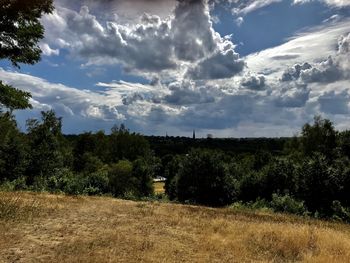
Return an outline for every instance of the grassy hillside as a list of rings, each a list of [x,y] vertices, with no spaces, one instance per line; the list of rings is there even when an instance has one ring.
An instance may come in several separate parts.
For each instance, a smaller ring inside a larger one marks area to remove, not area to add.
[[[0,262],[296,262],[350,262],[350,226],[283,215],[258,212],[237,211],[230,209],[217,209],[162,203],[133,202],[102,197],[69,197],[61,195],[26,193],[0,193]]]

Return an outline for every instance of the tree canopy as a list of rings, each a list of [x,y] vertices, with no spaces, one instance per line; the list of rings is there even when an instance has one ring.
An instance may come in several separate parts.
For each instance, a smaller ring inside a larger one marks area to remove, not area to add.
[[[28,64],[32,64],[36,63],[40,60],[41,50],[38,44],[40,40],[44,37],[44,28],[40,21],[41,15],[53,12],[53,0],[0,0],[0,59],[7,59],[11,61],[12,65],[19,68],[21,63]],[[15,109],[24,109],[30,107],[29,101],[30,93],[21,91],[9,85],[0,82],[0,108],[4,107],[10,109],[11,111]]]

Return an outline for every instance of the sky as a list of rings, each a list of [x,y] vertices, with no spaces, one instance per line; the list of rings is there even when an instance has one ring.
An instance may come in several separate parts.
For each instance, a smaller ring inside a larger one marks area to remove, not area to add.
[[[31,92],[33,109],[15,112],[20,127],[25,131],[25,120],[29,118],[40,118],[40,112],[52,109],[63,119],[63,132],[67,134],[102,130],[109,131],[113,125],[124,123],[131,131],[151,135],[191,136],[194,129],[200,138],[212,133],[216,137],[283,137],[297,134],[304,123],[312,121],[315,114],[330,119],[338,130],[350,129],[350,0],[131,0],[54,0],[55,9],[53,13],[42,17],[41,21],[45,29],[45,37],[39,44],[43,52],[41,61],[34,65],[21,65],[20,69],[14,67],[6,60],[0,61],[0,79],[18,88]]]

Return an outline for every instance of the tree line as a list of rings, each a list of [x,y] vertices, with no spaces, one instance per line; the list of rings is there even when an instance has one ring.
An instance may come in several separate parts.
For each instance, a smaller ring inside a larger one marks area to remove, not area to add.
[[[137,199],[154,197],[153,188],[153,179],[159,176],[166,177],[165,190],[166,198],[178,202],[212,206],[243,205],[256,207],[265,206],[280,211],[322,217],[334,217],[346,220],[350,219],[350,131],[337,132],[330,120],[315,117],[314,123],[304,125],[299,136],[291,138],[283,138],[283,146],[276,151],[266,146],[266,140],[270,141],[275,139],[250,139],[250,149],[245,151],[242,147],[238,150],[221,148],[222,139],[192,139],[192,147],[178,153],[185,138],[162,138],[147,137],[131,132],[123,125],[115,125],[107,135],[104,131],[66,136],[62,134],[62,119],[56,116],[53,111],[42,112],[41,120],[31,119],[27,121],[26,132],[21,132],[18,128],[14,116],[8,112],[0,113],[0,182],[3,189],[60,192],[71,194],[101,195],[108,194],[116,197]],[[174,151],[169,151],[169,141],[176,146]],[[162,142],[167,153],[163,155]]]

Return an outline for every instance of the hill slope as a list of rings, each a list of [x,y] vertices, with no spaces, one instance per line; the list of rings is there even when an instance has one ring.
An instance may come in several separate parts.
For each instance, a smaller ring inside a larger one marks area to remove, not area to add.
[[[59,195],[24,193],[0,193],[0,262],[287,262],[350,262],[350,226],[346,225],[305,219],[283,215],[233,211],[229,209],[216,209],[182,205],[126,201],[100,197],[70,197]]]

